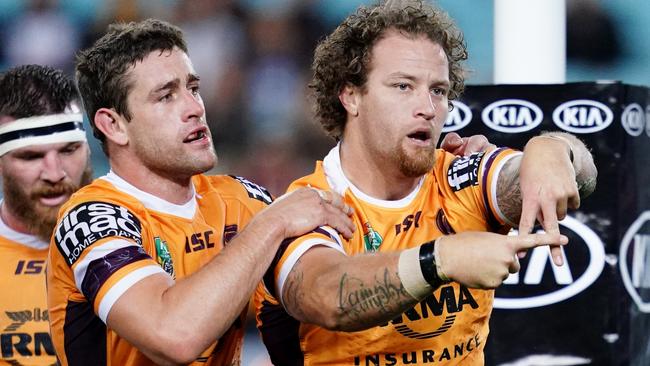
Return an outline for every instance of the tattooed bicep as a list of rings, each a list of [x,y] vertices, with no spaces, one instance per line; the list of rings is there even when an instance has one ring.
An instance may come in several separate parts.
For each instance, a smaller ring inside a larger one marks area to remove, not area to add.
[[[521,160],[521,156],[517,156],[507,161],[501,170],[498,177],[496,194],[497,204],[500,210],[509,221],[513,223],[518,223],[521,215],[522,197],[520,188],[519,171]]]

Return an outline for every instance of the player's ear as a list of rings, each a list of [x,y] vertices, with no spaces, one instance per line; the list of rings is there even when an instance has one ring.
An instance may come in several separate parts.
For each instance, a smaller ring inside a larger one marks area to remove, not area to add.
[[[126,125],[128,122],[120,115],[111,109],[105,108],[99,108],[95,114],[94,119],[95,126],[106,136],[106,139],[118,145],[125,146],[129,140]]]
[[[358,101],[360,94],[359,88],[355,86],[350,84],[346,84],[339,93],[339,99],[345,109],[346,109],[347,113],[355,117],[359,115],[358,106]]]

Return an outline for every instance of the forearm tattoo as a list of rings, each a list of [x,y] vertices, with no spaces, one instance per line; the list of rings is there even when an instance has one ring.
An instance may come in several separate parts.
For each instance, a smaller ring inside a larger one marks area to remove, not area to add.
[[[417,302],[405,290],[397,273],[391,273],[387,267],[382,272],[377,272],[373,279],[369,282],[348,273],[342,275],[339,282],[338,297],[338,305],[342,324],[348,324],[355,328],[364,328],[380,324],[392,319],[415,304]]]

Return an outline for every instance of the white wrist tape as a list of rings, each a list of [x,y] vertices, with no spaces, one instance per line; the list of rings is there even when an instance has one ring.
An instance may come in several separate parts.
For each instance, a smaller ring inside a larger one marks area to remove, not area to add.
[[[402,251],[399,258],[398,267],[398,274],[405,289],[415,300],[420,300],[432,294],[433,290],[432,286],[425,280],[421,269],[419,256],[420,248],[419,246]]]

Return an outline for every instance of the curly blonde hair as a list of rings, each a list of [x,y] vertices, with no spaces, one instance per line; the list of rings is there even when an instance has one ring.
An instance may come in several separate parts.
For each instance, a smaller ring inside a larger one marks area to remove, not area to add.
[[[328,135],[338,140],[342,135],[346,121],[346,111],[339,100],[339,93],[344,86],[351,85],[363,88],[370,70],[371,53],[374,45],[390,30],[396,30],[408,36],[425,36],[442,47],[448,59],[450,84],[449,101],[458,98],[464,89],[464,69],[461,63],[467,59],[467,51],[463,36],[450,17],[443,11],[420,0],[389,0],[370,7],[361,7],[353,14],[349,16],[327,37],[317,45],[312,65],[313,77],[309,86],[312,90],[316,116]]]

